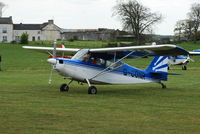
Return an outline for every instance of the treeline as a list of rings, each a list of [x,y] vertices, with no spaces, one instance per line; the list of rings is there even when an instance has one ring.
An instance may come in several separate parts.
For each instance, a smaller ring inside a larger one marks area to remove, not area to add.
[[[175,39],[179,41],[196,41],[200,40],[200,5],[199,3],[195,3],[191,6],[190,11],[189,13],[188,11],[187,17],[186,19],[177,21],[174,31],[175,33]]]

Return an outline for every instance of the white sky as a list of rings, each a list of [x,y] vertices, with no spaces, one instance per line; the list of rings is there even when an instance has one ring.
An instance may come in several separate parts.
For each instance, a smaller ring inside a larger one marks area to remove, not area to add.
[[[112,16],[113,11],[112,10],[115,5],[117,0],[0,0],[7,5],[3,12],[3,17],[13,16],[13,22],[15,23],[38,24],[46,22],[50,19],[54,19],[55,24],[62,28],[69,29],[90,29],[105,28],[118,29],[122,29],[120,21],[117,17]],[[150,8],[154,12],[159,12],[164,16],[164,20],[159,24],[154,27],[154,33],[159,34],[166,35],[173,34],[173,30],[177,20],[185,19],[190,9],[191,4],[195,2],[200,2],[200,0],[139,0],[143,5]]]

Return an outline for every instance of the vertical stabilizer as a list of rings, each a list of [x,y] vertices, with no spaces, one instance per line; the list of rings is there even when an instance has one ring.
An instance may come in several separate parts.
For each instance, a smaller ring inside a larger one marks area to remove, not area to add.
[[[168,56],[155,56],[148,68],[147,67],[146,71],[151,72],[168,72]]]
[[[168,56],[155,56],[154,58],[146,70],[146,71],[149,75],[150,78],[160,80],[167,81],[168,71]]]

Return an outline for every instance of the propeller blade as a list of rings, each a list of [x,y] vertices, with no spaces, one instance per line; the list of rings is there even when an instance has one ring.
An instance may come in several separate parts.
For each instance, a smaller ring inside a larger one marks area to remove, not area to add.
[[[52,80],[52,76],[54,68],[55,68],[56,61],[55,57],[56,59],[56,51],[57,43],[55,39],[54,44],[53,55],[53,59],[48,59],[47,61],[50,63],[52,63],[52,68],[50,72],[49,81],[48,80],[49,86],[51,84]]]
[[[49,79],[48,84],[50,85],[52,81],[53,68],[52,66],[52,70],[51,68]]]
[[[55,39],[54,43],[53,56],[53,58],[56,58],[56,51],[57,43]]]

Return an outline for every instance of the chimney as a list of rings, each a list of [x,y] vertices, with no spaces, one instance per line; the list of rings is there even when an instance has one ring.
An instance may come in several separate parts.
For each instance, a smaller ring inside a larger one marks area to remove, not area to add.
[[[54,20],[48,20],[48,24],[54,24]]]

